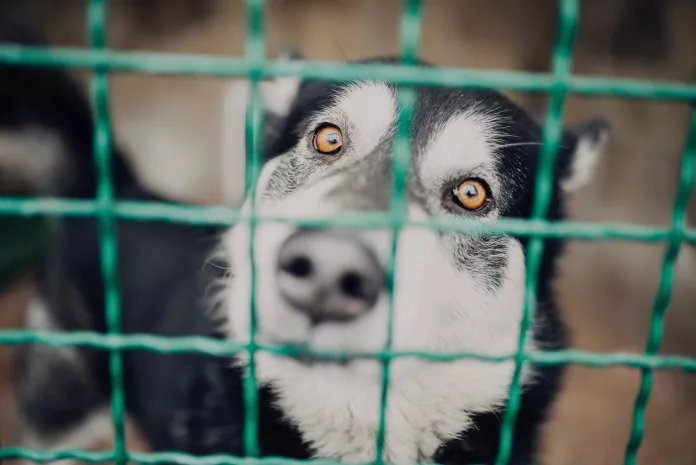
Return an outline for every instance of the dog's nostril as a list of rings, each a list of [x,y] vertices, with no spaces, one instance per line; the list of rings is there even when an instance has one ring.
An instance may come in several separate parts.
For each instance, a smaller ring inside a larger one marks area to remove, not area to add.
[[[384,272],[374,252],[355,233],[337,230],[319,230],[300,230],[288,237],[279,249],[277,267],[277,281],[279,297],[293,309],[305,314],[313,324],[328,322],[348,322],[366,313],[374,307],[380,294],[384,288]]]
[[[364,293],[364,280],[358,273],[353,271],[349,271],[342,275],[339,282],[339,286],[342,292],[347,296],[354,298],[361,298]]]
[[[283,267],[284,271],[298,278],[304,278],[309,276],[313,273],[313,268],[311,260],[306,256],[301,255],[293,258],[287,263]]]

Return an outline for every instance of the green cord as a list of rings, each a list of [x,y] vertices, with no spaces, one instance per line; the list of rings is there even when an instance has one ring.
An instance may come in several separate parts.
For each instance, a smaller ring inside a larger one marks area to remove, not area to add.
[[[388,215],[365,213],[330,219],[309,219],[292,221],[300,226],[338,226],[356,228],[387,228],[396,234],[402,226],[425,226],[440,230],[497,233],[529,238],[524,308],[517,349],[514,353],[490,355],[470,353],[443,354],[393,351],[390,346],[394,309],[391,301],[386,350],[376,353],[337,354],[313,352],[324,357],[366,356],[380,359],[384,364],[375,461],[382,462],[388,428],[387,414],[390,359],[402,357],[417,357],[438,362],[467,358],[493,363],[515,363],[507,409],[503,418],[497,465],[505,465],[511,454],[516,416],[520,405],[520,380],[524,362],[548,365],[573,363],[596,367],[626,366],[642,370],[641,384],[635,403],[631,433],[626,449],[625,464],[634,465],[643,437],[646,407],[650,396],[654,369],[676,369],[696,374],[696,358],[658,355],[663,336],[664,316],[670,301],[676,259],[683,242],[696,243],[696,229],[685,228],[685,212],[694,181],[693,174],[696,155],[696,109],[693,113],[682,159],[682,172],[670,228],[619,224],[599,224],[545,221],[549,203],[554,162],[562,126],[563,107],[567,94],[606,95],[629,98],[696,101],[696,84],[616,78],[579,76],[571,74],[572,47],[579,16],[579,0],[560,0],[559,30],[551,73],[434,68],[422,69],[414,65],[420,41],[424,1],[404,0],[401,27],[401,63],[394,65],[265,60],[265,0],[246,0],[247,36],[245,57],[114,51],[106,48],[107,0],[89,0],[87,26],[92,49],[0,45],[0,63],[93,69],[92,94],[96,118],[95,158],[99,185],[95,200],[0,197],[0,287],[40,261],[48,244],[49,224],[45,216],[97,217],[100,225],[102,272],[105,283],[107,334],[0,330],[0,345],[36,343],[57,347],[78,346],[110,350],[109,368],[112,379],[112,410],[116,435],[114,452],[44,451],[16,448],[0,448],[0,459],[21,458],[42,462],[69,457],[93,463],[111,461],[121,465],[128,461],[145,464],[166,463],[251,465],[255,464],[302,465],[303,461],[274,458],[258,459],[258,397],[254,354],[261,350],[283,356],[296,354],[299,350],[256,343],[255,288],[251,295],[251,341],[247,344],[196,337],[172,338],[120,333],[120,302],[114,222],[118,219],[138,221],[158,220],[201,225],[227,225],[246,220],[252,230],[260,221],[289,221],[258,216],[253,209],[249,215],[223,207],[201,207],[145,202],[121,202],[114,200],[109,161],[111,141],[108,105],[108,71],[248,78],[251,84],[246,133],[249,142],[246,181],[247,193],[253,192],[260,166],[263,120],[258,83],[261,79],[284,76],[299,76],[310,79],[334,81],[380,79],[403,85],[399,96],[400,124],[395,146],[391,208]],[[532,219],[507,219],[485,224],[459,219],[432,219],[420,223],[404,219],[404,183],[410,160],[408,125],[414,102],[413,85],[441,85],[462,88],[485,88],[550,93],[550,104],[544,128],[543,146],[535,192]],[[544,238],[572,238],[582,240],[625,240],[667,243],[645,354],[602,354],[576,350],[544,351],[526,349],[525,343],[536,306],[537,273],[544,247]],[[244,457],[221,455],[202,457],[167,452],[148,454],[127,453],[124,428],[125,400],[121,351],[137,349],[165,353],[199,352],[214,355],[231,355],[247,350],[251,361],[244,387],[245,412]],[[393,286],[396,257],[393,252],[389,268],[389,283]],[[321,465],[335,465],[337,461],[317,460]],[[249,254],[254,254],[253,238]]]

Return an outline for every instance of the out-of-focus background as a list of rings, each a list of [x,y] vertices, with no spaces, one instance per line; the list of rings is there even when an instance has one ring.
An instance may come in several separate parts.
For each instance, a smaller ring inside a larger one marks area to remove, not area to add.
[[[126,148],[143,181],[168,196],[188,202],[239,204],[242,188],[243,160],[231,160],[224,154],[222,104],[226,82],[222,79],[115,74],[112,80],[111,107],[116,137]],[[689,110],[687,102],[569,97],[564,119],[573,123],[594,115],[605,115],[614,128],[596,179],[572,199],[571,216],[576,220],[623,222],[647,225],[669,225]],[[599,351],[643,351],[647,337],[649,317],[657,287],[664,245],[601,241],[571,243],[557,285],[575,348]],[[579,74],[692,81],[696,78],[696,2],[685,0],[585,0],[583,4],[573,69]],[[557,22],[556,0],[431,0],[426,3],[421,58],[446,66],[534,71],[548,71]],[[596,369],[574,366],[569,369],[564,388],[546,426],[541,464],[620,464],[625,449],[640,372],[624,368]],[[268,0],[268,56],[275,57],[286,45],[294,46],[310,59],[342,61],[398,52],[400,0]],[[202,53],[241,56],[245,27],[241,0],[110,0],[109,46],[121,50]],[[645,440],[639,456],[640,463],[696,464],[696,378],[676,371],[657,371],[648,410]],[[21,25],[39,31],[52,45],[86,46],[85,0],[1,0],[0,26]],[[684,246],[679,257],[673,296],[667,316],[662,353],[696,356],[696,287],[692,285],[696,270],[696,255],[692,246]],[[12,443],[15,430],[11,383],[14,366],[13,351],[0,347],[0,444]],[[0,295],[0,328],[21,326],[27,296],[31,294],[31,277],[27,277]],[[517,101],[541,118],[545,109],[545,96],[511,94]],[[148,446],[134,435],[130,444],[142,451]],[[692,206],[689,215],[692,222],[696,208]]]

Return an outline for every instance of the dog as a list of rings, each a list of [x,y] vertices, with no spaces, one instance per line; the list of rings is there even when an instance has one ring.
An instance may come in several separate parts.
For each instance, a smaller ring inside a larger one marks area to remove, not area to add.
[[[305,352],[372,352],[386,348],[390,297],[395,305],[391,347],[394,351],[473,352],[496,355],[513,353],[517,347],[523,310],[528,239],[502,234],[468,234],[428,229],[423,223],[432,217],[464,217],[486,223],[501,218],[529,218],[541,150],[542,127],[521,108],[496,91],[418,86],[410,126],[411,164],[406,183],[404,212],[409,222],[394,238],[391,229],[299,228],[291,220],[335,218],[355,213],[385,214],[389,208],[393,144],[399,123],[398,85],[368,80],[337,83],[280,78],[262,83],[265,124],[261,141],[265,160],[257,184],[242,208],[276,220],[255,224],[253,268],[250,255],[251,225],[241,221],[229,228],[121,220],[116,221],[122,333],[200,337],[250,342],[251,276],[255,274],[256,343],[299,348],[297,357],[261,351],[255,354],[259,407],[258,439],[261,455],[365,462],[375,460],[383,363],[370,357],[327,358]],[[405,357],[390,361],[384,460],[396,463],[431,461],[448,464],[491,463],[495,460],[515,362],[492,363],[467,358],[444,362]],[[244,455],[244,382],[250,363],[244,352],[230,358],[196,353],[161,354],[138,349],[122,352],[126,409],[154,451]],[[96,192],[93,119],[89,105],[70,77],[62,70],[0,65],[0,166],[11,194],[46,195],[77,199],[93,198]],[[22,350],[19,381],[22,446],[36,448],[83,448],[111,429],[108,353],[94,349],[28,345]],[[38,269],[38,292],[27,310],[27,328],[51,331],[106,331],[97,219],[69,217],[51,219],[52,241]],[[564,198],[590,178],[609,131],[605,121],[598,119],[564,129],[554,170],[548,220],[564,219]],[[529,464],[538,449],[539,431],[562,380],[562,366],[525,363],[521,378],[522,390],[510,464]],[[553,282],[563,242],[548,238],[542,255],[534,319],[527,340],[528,349],[558,350],[566,347],[568,335],[555,302]],[[115,142],[110,150],[115,194],[117,200],[166,201],[142,186]],[[235,109],[246,107],[248,83],[231,83],[228,101]],[[228,131],[243,135],[244,112],[239,110]],[[394,240],[395,266],[391,296],[387,270]],[[394,57],[366,62],[395,63]],[[245,140],[236,141],[237,150],[245,151]]]

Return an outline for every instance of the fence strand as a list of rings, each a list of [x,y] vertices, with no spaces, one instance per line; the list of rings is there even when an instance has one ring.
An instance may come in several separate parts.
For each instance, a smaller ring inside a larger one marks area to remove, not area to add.
[[[94,152],[98,182],[95,200],[0,197],[0,215],[22,217],[96,217],[100,230],[100,256],[106,293],[104,305],[107,334],[88,332],[59,333],[22,330],[0,332],[1,345],[40,344],[56,347],[86,347],[109,351],[109,367],[112,385],[111,398],[115,437],[114,452],[93,452],[73,450],[39,451],[20,448],[0,448],[0,458],[46,462],[61,459],[75,459],[91,463],[114,461],[119,465],[129,461],[143,464],[176,463],[182,465],[299,465],[307,462],[273,457],[259,459],[258,389],[254,356],[259,350],[281,356],[311,355],[328,358],[369,357],[383,361],[378,430],[376,437],[376,463],[383,463],[388,427],[389,362],[395,358],[414,357],[441,363],[466,358],[493,363],[514,363],[507,408],[503,418],[496,465],[505,465],[510,458],[514,437],[514,425],[520,405],[522,375],[526,361],[540,365],[578,364],[595,367],[625,366],[641,370],[641,382],[635,401],[632,426],[625,457],[625,465],[634,465],[643,438],[646,410],[652,387],[654,370],[674,369],[696,374],[696,358],[658,355],[663,337],[664,317],[670,301],[676,261],[682,242],[696,244],[696,230],[685,226],[685,211],[693,188],[696,153],[696,109],[694,105],[681,163],[681,174],[670,228],[619,224],[552,222],[545,219],[551,196],[553,168],[562,127],[563,107],[568,94],[633,98],[696,101],[696,83],[686,83],[572,75],[573,43],[579,17],[579,0],[560,0],[558,36],[552,59],[551,73],[416,67],[423,15],[422,0],[404,0],[401,22],[401,64],[332,63],[302,60],[276,61],[265,59],[264,0],[245,0],[247,27],[244,57],[230,57],[169,53],[129,52],[109,50],[106,43],[107,0],[89,0],[86,23],[91,49],[0,45],[0,63],[92,69],[91,95],[95,111]],[[339,81],[367,78],[401,84],[398,101],[400,120],[394,148],[390,210],[388,215],[366,213],[291,221],[301,227],[340,226],[354,228],[388,228],[392,233],[392,254],[388,270],[389,289],[394,285],[398,231],[405,226],[471,233],[506,234],[529,238],[524,308],[516,351],[505,354],[392,351],[394,304],[390,296],[388,335],[385,349],[378,352],[335,353],[261,344],[256,341],[254,229],[259,222],[291,220],[259,216],[255,210],[255,189],[262,158],[263,115],[259,83],[266,78],[297,76],[314,80]],[[250,82],[246,132],[247,147],[246,192],[252,206],[249,213],[222,207],[197,207],[164,203],[115,201],[111,176],[111,137],[108,99],[109,71],[157,74],[200,75],[223,78],[244,77]],[[532,218],[527,220],[505,219],[484,224],[461,218],[412,221],[404,217],[404,197],[411,156],[409,129],[415,98],[412,85],[436,85],[459,88],[482,88],[551,93],[544,127],[541,157],[535,186]],[[250,298],[250,339],[248,343],[193,337],[171,338],[138,334],[122,335],[115,223],[119,221],[160,221],[199,225],[227,226],[248,221],[250,230],[251,293]],[[666,242],[661,278],[651,315],[651,326],[644,354],[615,353],[604,354],[577,350],[544,351],[528,348],[527,338],[535,310],[538,274],[546,238]],[[160,353],[199,352],[221,357],[246,352],[250,361],[244,383],[245,420],[243,457],[216,455],[203,457],[171,452],[143,454],[128,452],[125,437],[125,399],[122,355],[125,350],[148,350]],[[313,460],[318,465],[338,465],[334,460]]]

